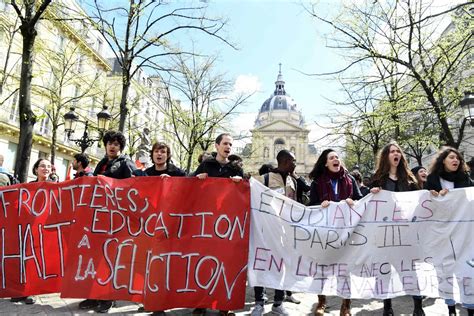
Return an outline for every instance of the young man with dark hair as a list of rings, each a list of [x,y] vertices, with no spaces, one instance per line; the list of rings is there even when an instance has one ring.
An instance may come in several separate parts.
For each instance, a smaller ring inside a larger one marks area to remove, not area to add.
[[[210,177],[231,178],[233,181],[238,182],[242,180],[243,176],[243,169],[238,165],[229,160],[229,156],[231,153],[233,139],[229,133],[222,133],[216,138],[215,142],[216,156],[213,156],[205,160],[199,165],[194,174],[200,179],[204,179]],[[197,308],[193,310],[193,315],[203,315],[207,312],[205,308]],[[235,315],[233,312],[220,310],[220,316],[231,315]]]
[[[136,167],[132,160],[126,155],[121,153],[125,147],[126,139],[122,133],[114,131],[108,131],[103,137],[103,141],[106,151],[106,156],[99,162],[94,171],[94,176],[101,175],[117,179],[123,179],[131,177]]]
[[[233,163],[228,159],[232,149],[232,144],[233,140],[229,133],[223,133],[218,136],[215,141],[216,155],[215,157],[211,157],[205,160],[199,165],[194,174],[200,179],[204,179],[208,177],[219,177],[226,178],[230,177],[237,180],[239,179],[234,177],[240,177],[240,180],[243,176],[243,169],[238,165]]]
[[[296,159],[293,153],[287,150],[281,150],[277,155],[277,168],[271,170],[267,173],[256,177],[257,180],[269,188],[294,200],[297,199],[297,180],[291,176],[293,174],[296,167]],[[275,289],[274,302],[272,309],[272,314],[285,316],[289,315],[288,311],[283,307],[282,303],[285,299],[285,291],[283,290]],[[264,312],[264,287],[254,287],[255,301],[255,306],[251,314],[253,316],[261,316]],[[292,297],[291,292],[287,291],[288,297],[287,301],[295,303],[301,303]]]
[[[171,160],[172,156],[170,147],[166,144],[161,142],[156,142],[152,147],[150,154],[153,164],[153,165],[145,170],[144,173],[149,176],[160,176],[164,177],[177,176],[186,176],[186,173],[181,169],[177,167],[173,164]]]
[[[73,170],[77,171],[76,172],[74,176],[74,178],[76,178],[84,176],[93,176],[93,173],[89,170],[87,170],[88,164],[89,166],[89,161],[88,156],[84,153],[79,153],[74,155],[74,159],[72,163]]]
[[[99,162],[94,171],[93,175],[95,176],[100,175],[117,179],[125,179],[131,177],[136,168],[132,160],[126,155],[121,153],[125,147],[127,141],[121,132],[109,131],[103,136],[103,141],[106,151],[106,156]],[[98,313],[107,313],[111,307],[115,306],[115,301],[111,300],[103,300],[87,299],[79,303],[79,309],[93,309]]]

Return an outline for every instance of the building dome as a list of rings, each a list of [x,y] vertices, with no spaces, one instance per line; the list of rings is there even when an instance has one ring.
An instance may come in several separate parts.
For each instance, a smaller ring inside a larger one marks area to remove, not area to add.
[[[260,112],[265,112],[275,110],[285,110],[296,111],[296,103],[293,98],[292,98],[288,95],[272,95],[271,97],[266,100],[265,101],[262,105]]]
[[[275,89],[269,98],[264,101],[261,107],[254,126],[258,127],[270,122],[277,118],[281,119],[285,116],[285,120],[289,121],[300,126],[304,126],[304,121],[302,115],[297,109],[297,105],[295,101],[285,90],[285,82],[283,79],[281,71],[281,63],[280,66],[279,73],[275,85]]]

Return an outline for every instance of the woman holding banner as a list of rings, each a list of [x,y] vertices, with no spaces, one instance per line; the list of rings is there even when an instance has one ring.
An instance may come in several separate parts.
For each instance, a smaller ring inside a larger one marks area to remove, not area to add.
[[[398,143],[392,142],[384,146],[378,155],[376,172],[373,177],[370,192],[374,194],[378,193],[381,189],[394,192],[414,191],[419,189],[416,178],[410,170],[404,154]],[[414,306],[413,316],[424,316],[425,314],[422,307],[422,296],[413,296]],[[393,316],[392,301],[391,299],[384,299],[384,305],[383,316]]]
[[[337,202],[344,200],[350,205],[354,204],[353,199],[357,200],[363,197],[355,180],[344,167],[337,153],[332,149],[327,149],[322,152],[312,170],[309,174],[309,178],[313,180],[311,184],[309,205],[320,205],[324,208],[329,206],[330,201]],[[326,295],[318,295],[318,304],[315,312],[315,316],[323,316],[326,308]],[[340,311],[340,316],[347,316],[351,315],[350,310],[351,299],[343,299]]]
[[[33,164],[32,172],[37,178],[30,182],[38,182],[51,181],[49,178],[52,172],[52,164],[48,159],[40,158]],[[24,297],[15,297],[10,299],[11,302],[23,302],[28,305],[35,303],[35,298],[30,296]]]
[[[48,159],[40,158],[34,163],[32,170],[32,172],[37,178],[31,182],[35,182],[52,181],[50,177],[52,173],[53,167],[51,163]]]
[[[431,193],[435,197],[439,195],[443,196],[447,194],[451,189],[469,187],[474,186],[474,182],[469,176],[468,171],[469,169],[466,164],[463,157],[459,151],[451,147],[446,147],[440,151],[430,167],[430,173],[427,180],[426,187]],[[448,306],[449,316],[456,316],[455,301],[451,299],[446,299],[445,301]],[[474,304],[464,304],[468,312],[468,316],[474,316]]]

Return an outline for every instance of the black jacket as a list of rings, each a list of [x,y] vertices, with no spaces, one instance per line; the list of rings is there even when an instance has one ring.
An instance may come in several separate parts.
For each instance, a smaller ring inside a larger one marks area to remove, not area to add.
[[[76,174],[74,174],[74,179],[84,176],[92,176],[94,175],[93,172],[89,171],[83,171],[79,172],[76,172]]]
[[[133,173],[133,171],[137,169],[135,165],[131,159],[126,155],[121,155],[113,160],[109,160],[108,157],[105,157],[99,162],[94,171],[94,176],[101,175],[117,179],[123,179],[131,177]],[[105,165],[105,172],[104,170]]]
[[[209,177],[218,177],[225,178],[237,176],[243,177],[243,170],[234,162],[229,162],[225,165],[221,165],[215,158],[210,158],[205,160],[199,165],[194,174],[197,175],[203,173],[207,173]]]
[[[297,201],[304,204],[303,197],[303,193],[309,192],[311,188],[310,184],[308,184],[304,177],[300,176],[299,177],[295,179],[297,184],[297,191],[296,195],[297,197]]]
[[[441,182],[440,180],[440,176],[437,174],[429,174],[427,178],[427,181],[423,189],[439,191],[442,190]],[[466,173],[466,177],[463,180],[454,182],[454,188],[462,188],[474,186],[474,182]]]
[[[158,171],[156,170],[154,165],[148,168],[144,171],[144,175],[153,176],[159,176],[163,174],[168,174],[166,175],[177,177],[181,177],[186,176],[186,173],[181,169],[177,167],[173,164],[171,163],[167,163],[167,167],[166,170]]]

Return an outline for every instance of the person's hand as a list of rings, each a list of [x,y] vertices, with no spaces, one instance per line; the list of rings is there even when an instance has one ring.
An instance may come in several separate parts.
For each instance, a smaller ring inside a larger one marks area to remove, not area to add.
[[[380,192],[380,187],[374,187],[370,189],[370,191],[372,194],[376,194]]]
[[[167,174],[161,174],[160,177],[163,178],[168,178],[171,176]]]
[[[352,205],[353,207],[355,203],[353,199],[349,198],[348,198],[345,200],[348,205],[352,207]]]
[[[239,176],[235,176],[233,177],[229,177],[233,180],[232,181],[237,183],[242,181],[243,178]]]
[[[442,196],[443,196],[447,194],[449,190],[447,189],[443,189],[438,193]]]
[[[206,173],[203,173],[196,175],[197,178],[202,179],[206,179],[208,176],[208,174]]]
[[[327,208],[329,206],[330,202],[328,200],[324,200],[321,204],[322,209],[323,208]]]
[[[436,191],[434,190],[429,190],[432,196],[436,197],[440,194]]]

